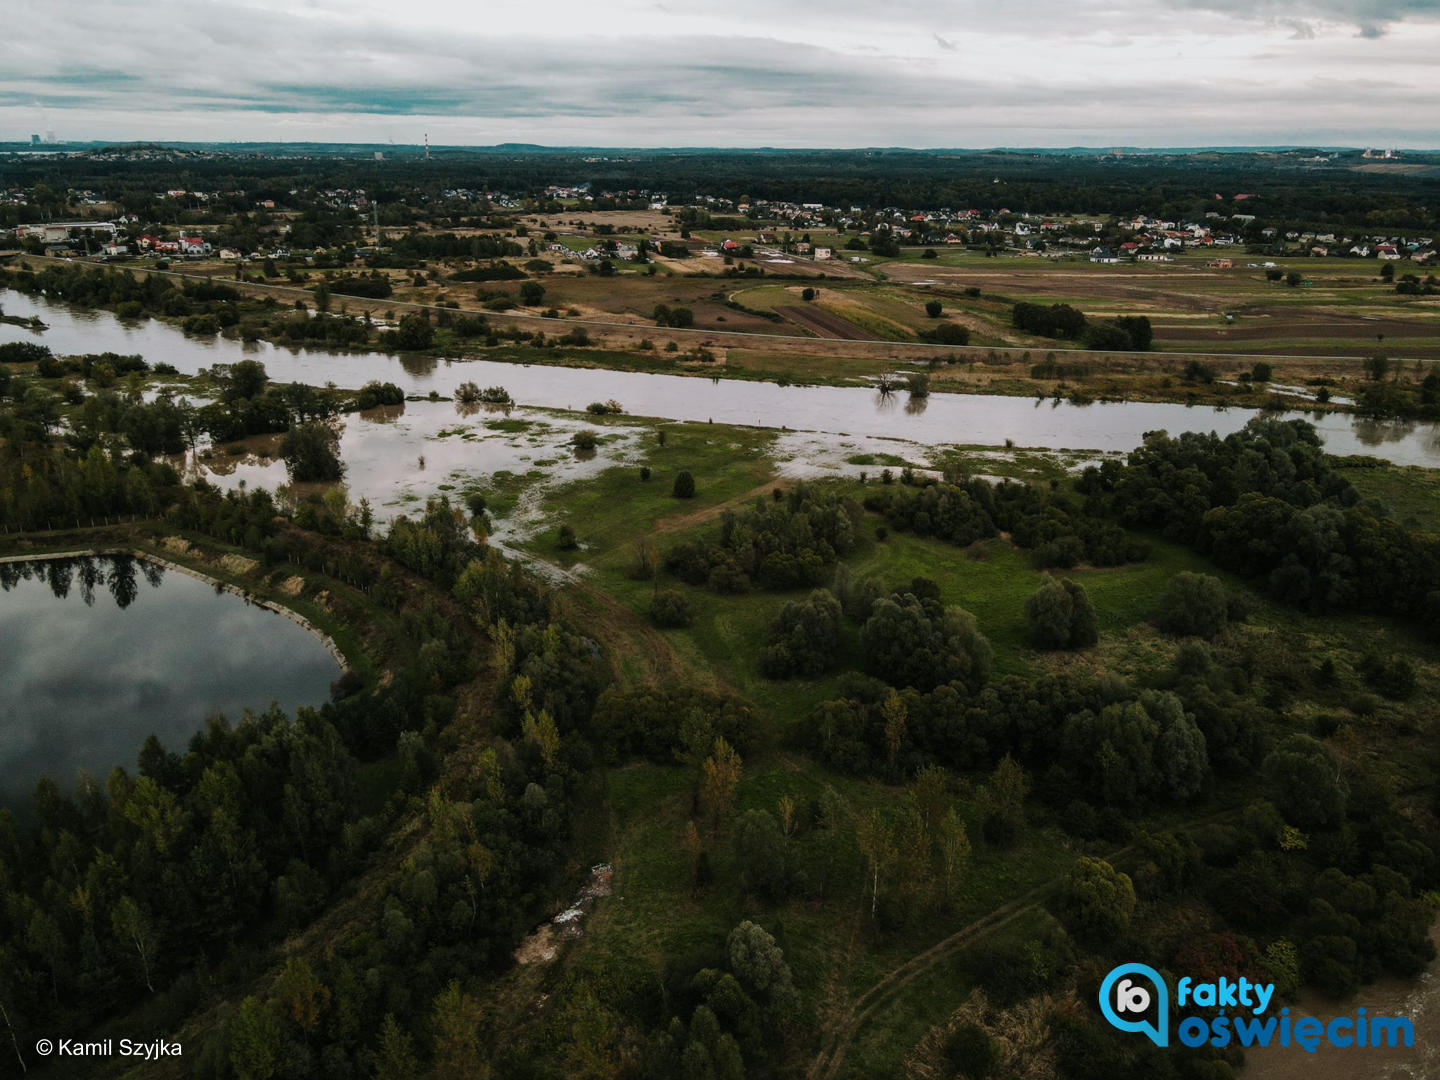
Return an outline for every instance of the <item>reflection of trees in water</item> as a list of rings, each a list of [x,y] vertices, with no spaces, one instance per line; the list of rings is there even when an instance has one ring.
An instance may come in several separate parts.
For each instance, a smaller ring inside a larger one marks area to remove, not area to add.
[[[409,353],[402,353],[399,358],[402,367],[410,376],[426,376],[434,373],[438,365],[438,358],[421,354]]]
[[[368,422],[380,424],[392,423],[405,414],[405,403],[394,405],[380,405],[361,411],[358,415]]]
[[[920,396],[910,395],[906,403],[905,410],[908,415],[922,415],[927,409],[929,400],[928,396]]]
[[[9,592],[21,581],[37,580],[46,584],[56,598],[65,599],[76,585],[86,606],[93,606],[97,585],[107,587],[118,607],[124,609],[134,601],[139,593],[138,577],[142,576],[152,588],[159,587],[164,577],[164,567],[156,563],[126,555],[84,556],[22,562],[0,563],[0,589]]]
[[[502,414],[508,418],[515,406],[513,402],[501,403],[472,401],[467,403],[457,400],[455,402],[455,412],[462,417],[471,417],[481,412],[492,414]]]
[[[1394,419],[1384,420],[1357,416],[1353,421],[1353,430],[1356,437],[1363,445],[1374,446],[1389,442],[1400,442],[1412,435],[1417,427],[1415,421]]]
[[[891,392],[882,390],[877,392],[875,398],[875,406],[877,413],[883,413],[894,412],[898,406],[898,397]]]

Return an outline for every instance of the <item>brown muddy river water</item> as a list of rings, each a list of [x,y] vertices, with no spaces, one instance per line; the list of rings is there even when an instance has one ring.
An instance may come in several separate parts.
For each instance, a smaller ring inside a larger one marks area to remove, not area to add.
[[[937,393],[909,408],[903,395],[884,396],[862,387],[784,387],[771,383],[493,362],[400,358],[378,353],[341,354],[186,335],[171,326],[150,320],[124,321],[107,312],[88,312],[6,290],[0,292],[0,304],[9,315],[38,315],[50,328],[38,335],[22,327],[0,323],[0,341],[31,340],[49,345],[55,353],[103,352],[138,353],[151,362],[164,361],[187,373],[248,358],[263,361],[272,379],[356,388],[371,380],[393,381],[410,394],[451,393],[461,381],[504,385],[519,404],[582,411],[588,402],[616,398],[635,416],[902,439],[921,444],[1002,446],[1008,438],[1018,447],[1128,452],[1151,430],[1234,432],[1255,415],[1255,410],[1156,403],[1097,403],[1083,406],[1024,398]],[[1376,422],[1342,414],[1319,414],[1314,420],[1328,449],[1337,454],[1369,453],[1403,464],[1440,466],[1440,424],[1413,422]]]

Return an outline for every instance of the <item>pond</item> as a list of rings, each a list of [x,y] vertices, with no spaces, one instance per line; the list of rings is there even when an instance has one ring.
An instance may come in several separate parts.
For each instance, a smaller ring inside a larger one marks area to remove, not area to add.
[[[51,327],[41,335],[22,327],[0,323],[0,341],[29,340],[46,343],[57,353],[116,351],[170,363],[183,373],[249,358],[263,361],[272,379],[356,388],[371,380],[393,381],[411,394],[451,393],[461,381],[504,385],[520,405],[582,410],[591,401],[617,399],[634,416],[902,439],[926,445],[1013,445],[1030,448],[1127,451],[1139,444],[1147,430],[1235,432],[1258,413],[1251,409],[1136,402],[1079,405],[1017,397],[937,393],[918,402],[860,387],[786,387],[773,383],[495,362],[399,358],[378,353],[343,354],[213,338],[188,337],[172,326],[151,320],[125,321],[105,311],[87,311],[1,289],[0,301],[8,315],[38,316]],[[1313,421],[1333,454],[1372,454],[1401,464],[1440,466],[1440,426],[1432,422],[1378,422],[1344,414],[1315,414]]]
[[[68,792],[82,769],[100,781],[118,764],[134,774],[137,755],[147,736],[154,732],[168,750],[181,751],[213,710],[238,720],[244,707],[261,710],[275,702],[288,712],[301,705],[323,703],[341,670],[320,637],[285,617],[184,573],[128,556],[88,556],[0,563],[0,767],[0,805],[24,810],[37,779],[47,774]]]

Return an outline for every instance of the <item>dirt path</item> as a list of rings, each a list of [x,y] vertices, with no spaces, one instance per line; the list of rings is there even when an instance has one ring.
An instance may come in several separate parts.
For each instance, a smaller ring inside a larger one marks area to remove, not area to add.
[[[891,1003],[898,992],[951,954],[980,940],[1038,908],[1063,878],[1057,876],[1033,888],[900,964],[882,977],[841,1012],[836,1021],[826,1024],[821,1036],[821,1049],[807,1071],[807,1080],[834,1080],[839,1076],[849,1049],[860,1029],[872,1018]],[[1224,809],[1176,827],[1176,831],[1187,831],[1236,815],[1240,811]],[[1099,857],[1113,864],[1132,853],[1135,847],[1132,842]]]
[[[714,505],[685,514],[669,516],[656,521],[651,534],[661,534],[684,530],[721,517],[726,511],[748,503],[758,497],[765,497],[777,488],[784,490],[792,482],[778,477],[767,481],[744,493]]]

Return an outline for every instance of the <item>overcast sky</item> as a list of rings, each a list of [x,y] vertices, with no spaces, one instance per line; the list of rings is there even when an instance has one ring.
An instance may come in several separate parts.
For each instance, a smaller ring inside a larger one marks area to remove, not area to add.
[[[1325,144],[1440,147],[1440,102],[1436,98],[1440,0],[745,0],[61,0],[6,0],[6,30],[0,42],[0,140],[53,131],[60,140],[299,140],[418,143],[427,131],[432,143],[645,146],[980,146]]]

